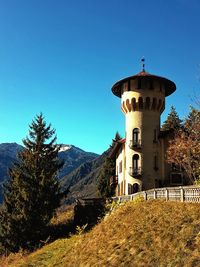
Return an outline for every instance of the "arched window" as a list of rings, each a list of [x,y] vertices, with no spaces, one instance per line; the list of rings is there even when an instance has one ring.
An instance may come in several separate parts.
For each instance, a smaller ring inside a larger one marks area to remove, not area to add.
[[[134,173],[136,170],[136,173],[139,168],[139,155],[138,154],[134,154],[132,159],[133,163],[133,167]]]
[[[133,184],[128,184],[128,192],[129,196],[131,194],[137,193],[139,190],[139,186],[136,182],[135,184],[131,185]]]
[[[143,98],[141,97],[140,96],[138,100],[139,108],[139,109],[143,109]]]
[[[137,145],[139,142],[139,129],[138,128],[134,128],[133,131],[133,145]]]
[[[133,194],[138,192],[139,190],[139,186],[136,182],[135,184],[133,184],[132,188],[132,192]]]
[[[131,102],[132,104],[132,108],[134,112],[136,109],[136,99],[134,98],[132,98]]]

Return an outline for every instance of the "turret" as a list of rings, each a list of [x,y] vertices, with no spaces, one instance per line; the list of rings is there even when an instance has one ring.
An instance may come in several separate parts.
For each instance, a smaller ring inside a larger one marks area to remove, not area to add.
[[[125,149],[124,168],[124,194],[127,194],[133,191],[152,188],[158,185],[159,181],[162,179],[164,174],[162,168],[162,149],[159,141],[160,123],[160,116],[165,108],[165,98],[171,94],[176,90],[176,85],[171,81],[165,78],[150,74],[151,73],[146,72],[143,64],[143,68],[141,72],[135,75],[128,77],[117,82],[112,86],[112,93],[121,98],[121,108],[125,116],[126,141],[124,149]]]

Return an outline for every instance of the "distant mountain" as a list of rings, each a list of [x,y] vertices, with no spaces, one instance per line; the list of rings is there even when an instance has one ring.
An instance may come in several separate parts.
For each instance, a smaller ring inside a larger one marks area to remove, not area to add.
[[[62,179],[62,178],[70,173],[84,163],[91,161],[97,158],[98,156],[97,154],[89,152],[87,152],[79,148],[72,145],[66,145],[62,144],[61,147],[59,154],[59,158],[63,160],[64,161],[64,165],[61,171],[60,170],[59,178]],[[2,183],[6,180],[8,179],[8,170],[17,159],[17,153],[24,148],[22,146],[15,143],[3,143],[1,144],[0,145],[0,203],[2,200]]]
[[[64,188],[68,188],[66,187],[70,186],[70,192],[68,196],[67,201],[68,203],[72,203],[77,198],[83,198],[87,197],[91,198],[94,197],[98,197],[98,192],[97,187],[98,177],[102,168],[104,162],[110,150],[106,150],[102,155],[91,161],[83,163],[83,164],[67,175],[61,179],[61,184]]]
[[[82,164],[88,161],[90,161],[98,157],[100,155],[90,152],[86,152],[83,150],[75,146],[71,145],[62,145],[59,154],[59,158],[63,160],[64,161],[64,165],[60,172],[59,177],[61,178],[65,176],[71,172]]]
[[[8,170],[16,160],[16,156],[19,151],[23,149],[23,147],[22,146],[17,144],[18,143],[3,143],[1,144],[0,145],[0,203],[2,200],[2,184],[8,177]]]

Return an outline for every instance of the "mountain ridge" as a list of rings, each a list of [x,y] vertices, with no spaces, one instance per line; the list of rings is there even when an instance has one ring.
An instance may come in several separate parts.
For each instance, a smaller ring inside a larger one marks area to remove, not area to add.
[[[69,174],[83,164],[87,162],[89,162],[97,158],[99,155],[95,153],[91,152],[87,152],[82,149],[77,147],[73,145],[63,144],[61,144],[61,150],[59,153],[59,158],[64,161],[64,165],[62,169],[60,170],[59,175],[59,179],[61,179]],[[20,145],[16,143],[1,143],[0,146],[0,202],[2,202],[2,183],[8,179],[8,171],[12,164],[17,161],[17,153],[24,148]]]

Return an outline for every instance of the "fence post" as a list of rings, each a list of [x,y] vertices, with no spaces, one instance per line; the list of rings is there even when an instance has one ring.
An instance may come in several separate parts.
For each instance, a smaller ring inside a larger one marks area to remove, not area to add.
[[[184,202],[184,190],[181,186],[180,191],[181,198],[180,196],[181,199],[181,202]]]
[[[169,192],[167,188],[165,189],[165,193],[166,201],[170,200],[169,199]]]
[[[144,191],[144,200],[147,201],[147,193],[148,192]]]
[[[154,188],[154,199],[158,198],[157,197],[157,192]]]

